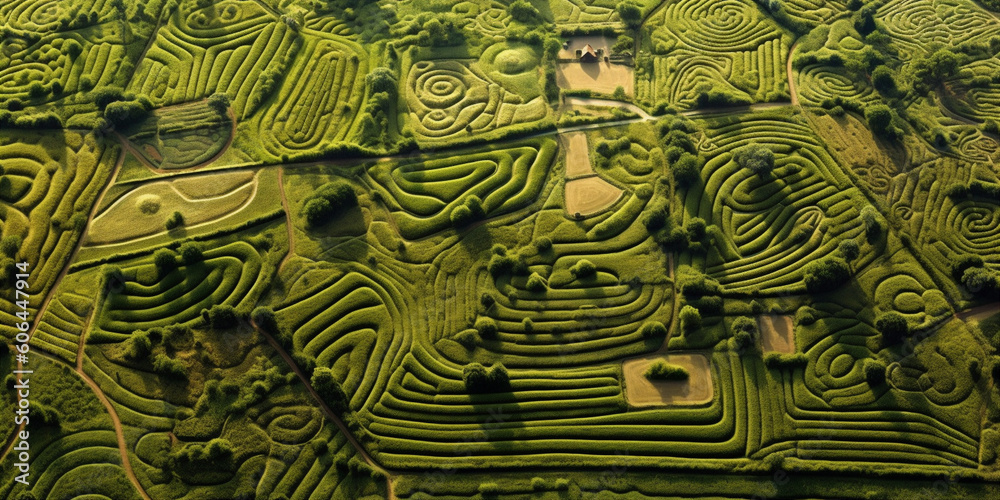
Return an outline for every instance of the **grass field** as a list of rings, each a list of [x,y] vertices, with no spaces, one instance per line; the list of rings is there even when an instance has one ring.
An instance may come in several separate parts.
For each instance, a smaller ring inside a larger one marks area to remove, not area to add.
[[[10,414],[30,405],[30,424],[0,418],[0,499],[343,500],[829,498],[845,499],[992,498],[1000,495],[1000,24],[996,0],[473,0],[35,1],[0,1],[0,337],[1,407]],[[18,394],[16,371],[26,369],[32,391]],[[30,432],[30,454],[20,455],[21,432]],[[28,485],[17,480],[21,463],[31,464]],[[588,43],[599,49],[595,58],[576,54]]]

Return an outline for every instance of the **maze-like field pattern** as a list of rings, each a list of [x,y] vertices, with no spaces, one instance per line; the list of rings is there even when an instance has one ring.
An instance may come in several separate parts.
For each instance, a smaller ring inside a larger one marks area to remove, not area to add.
[[[984,43],[1000,29],[1000,20],[986,12],[969,0],[893,0],[878,10],[878,17],[884,24],[899,48],[900,58],[905,60],[922,52],[927,52],[934,44],[953,46],[966,42]]]
[[[170,23],[165,24],[157,33],[157,38],[137,67],[128,89],[148,96],[157,103],[164,105],[191,101],[220,91],[231,96],[237,117],[248,116],[260,103],[265,82],[259,77],[269,68],[278,68],[281,60],[292,55],[296,33],[255,3],[230,0],[216,5],[192,9],[193,4],[185,3],[174,12]]]
[[[502,129],[512,125],[534,122],[546,118],[548,111],[545,101],[540,97],[526,99],[491,79],[470,61],[456,60],[435,60],[415,62],[407,73],[405,100],[410,108],[411,126],[415,135],[428,142],[467,137],[475,133],[481,134]]]
[[[651,43],[654,48],[660,46],[673,47],[667,55],[653,56],[653,70],[647,79],[637,80],[638,97],[648,103],[666,102],[684,107],[690,107],[703,86],[741,96],[751,101],[774,100],[776,95],[786,91],[783,65],[788,53],[788,43],[779,27],[761,14],[755,4],[747,0],[727,0],[720,2],[704,0],[685,0],[666,5],[648,18],[645,25],[651,29]]]
[[[363,77],[367,70],[366,57],[361,47],[344,39],[337,40],[308,37],[301,54],[285,79],[283,88],[279,89],[277,98],[259,117],[259,133],[265,149],[276,157],[289,153],[313,149],[328,143],[345,141],[352,131],[352,123],[363,98]]]
[[[478,196],[487,215],[493,216],[512,211],[530,204],[539,194],[549,167],[552,163],[556,152],[556,143],[549,139],[542,139],[517,147],[467,155],[456,158],[443,158],[397,165],[377,164],[368,171],[376,189],[385,195],[387,205],[393,213],[393,220],[401,235],[408,239],[416,239],[449,227],[451,213],[471,196]]]

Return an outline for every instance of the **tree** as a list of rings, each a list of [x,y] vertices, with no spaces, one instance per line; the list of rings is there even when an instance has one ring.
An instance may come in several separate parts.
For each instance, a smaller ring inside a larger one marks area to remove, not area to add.
[[[224,93],[213,93],[208,99],[208,105],[214,110],[222,116],[226,116],[228,112],[231,103],[228,95]]]
[[[199,262],[203,259],[203,254],[199,245],[193,242],[188,242],[181,245],[178,250],[182,261],[185,265],[190,265]]]
[[[640,329],[640,333],[643,338],[650,338],[663,337],[667,335],[668,331],[666,327],[662,322],[656,321],[651,321],[643,324]]]
[[[167,272],[174,269],[177,264],[176,257],[177,259],[177,253],[167,248],[162,248],[153,253],[153,257],[154,263],[158,270],[162,272]]]
[[[986,296],[995,295],[1000,286],[1000,278],[995,271],[982,267],[973,267],[965,270],[961,280],[962,285],[973,294]]]
[[[870,128],[875,135],[882,137],[891,137],[895,136],[892,124],[892,115],[891,110],[886,104],[874,104],[866,107],[864,113]]]
[[[863,362],[862,366],[866,379],[870,386],[876,386],[885,383],[886,365],[881,360],[875,359],[867,359]]]
[[[679,187],[687,187],[696,183],[700,178],[700,174],[701,166],[698,157],[692,154],[686,152],[681,154],[677,160],[671,164],[671,171],[674,179]]]
[[[463,368],[463,380],[469,393],[480,393],[501,392],[509,389],[510,387],[508,371],[502,363],[495,363],[488,368],[479,363],[471,363]]]
[[[306,199],[303,209],[303,213],[309,226],[314,227],[324,224],[335,214],[348,207],[357,206],[357,196],[353,188],[344,181],[337,180],[324,184]]]
[[[642,12],[639,6],[629,1],[623,1],[616,6],[616,10],[619,16],[629,29],[635,29],[640,26],[642,19]]]
[[[733,151],[733,157],[739,166],[747,169],[762,177],[773,170],[775,162],[775,156],[772,150],[758,144],[753,143],[739,148]]]
[[[531,4],[525,0],[516,0],[509,5],[508,10],[512,18],[523,23],[530,23],[536,21],[540,16],[539,11]]]
[[[845,260],[849,262],[854,261],[860,254],[860,248],[857,242],[851,238],[847,240],[842,240],[838,245],[838,250]]]
[[[596,268],[593,263],[586,259],[581,259],[575,264],[571,267],[570,272],[577,278],[581,278],[593,275],[596,271]]]
[[[221,330],[235,327],[238,324],[236,310],[231,306],[223,304],[215,304],[210,309],[202,311],[202,316],[213,329]]]
[[[184,221],[183,215],[178,211],[175,211],[169,216],[165,222],[166,229],[171,230],[180,226],[183,225]]]
[[[316,367],[311,378],[311,385],[316,392],[327,405],[336,413],[341,414],[349,409],[349,401],[345,391],[339,381],[337,381],[331,369],[324,367]]]
[[[149,336],[146,332],[139,330],[135,330],[132,334],[127,343],[127,351],[126,355],[129,359],[136,360],[142,360],[148,357],[152,351],[152,343]]]
[[[611,97],[616,100],[623,101],[627,99],[627,95],[625,90],[623,86],[619,85],[615,89]]]
[[[860,212],[860,217],[865,229],[867,238],[871,241],[875,240],[880,235],[884,229],[883,223],[879,213],[873,206],[867,204]]]
[[[251,318],[254,324],[262,330],[272,335],[279,334],[280,331],[276,316],[273,310],[269,307],[263,306],[259,306],[252,311]]]
[[[882,336],[882,342],[883,346],[890,346],[898,344],[910,333],[907,320],[899,313],[895,311],[890,311],[880,315],[876,320],[875,327]]]
[[[496,339],[498,332],[498,327],[495,321],[489,317],[482,316],[477,318],[474,324],[474,328],[478,331],[481,337],[485,339]]]
[[[22,241],[20,236],[16,235],[7,235],[0,238],[0,253],[8,257],[15,258],[20,248]]]
[[[871,77],[873,85],[876,89],[885,94],[890,94],[895,92],[897,88],[897,84],[894,76],[891,70],[887,66],[879,65],[872,72]]]
[[[631,53],[635,44],[635,40],[631,37],[627,35],[623,34],[618,37],[616,42],[611,48],[611,52],[614,54],[618,54]]]
[[[384,92],[391,96],[395,94],[397,89],[397,82],[394,74],[390,68],[386,67],[377,67],[370,71],[365,78],[365,82],[369,90],[369,94]]]
[[[686,305],[680,310],[679,317],[682,328],[686,331],[695,331],[702,327],[702,318],[699,310],[695,307],[691,305]]]
[[[843,259],[835,257],[828,257],[811,262],[804,267],[804,282],[807,290],[811,293],[819,293],[831,291],[843,285],[849,280],[851,275],[849,267]]]

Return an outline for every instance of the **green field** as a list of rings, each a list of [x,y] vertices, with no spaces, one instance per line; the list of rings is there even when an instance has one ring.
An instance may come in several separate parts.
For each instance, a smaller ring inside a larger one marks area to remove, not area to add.
[[[120,0],[12,0],[0,3],[0,361],[6,387],[0,393],[0,499],[214,500],[815,499],[995,498],[1000,494],[1000,8],[998,0]],[[31,422],[14,419],[27,406]]]

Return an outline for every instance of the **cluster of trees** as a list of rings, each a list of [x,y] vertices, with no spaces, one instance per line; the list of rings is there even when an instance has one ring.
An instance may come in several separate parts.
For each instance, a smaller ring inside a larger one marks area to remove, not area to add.
[[[689,373],[684,367],[668,363],[662,359],[654,362],[648,367],[644,374],[647,379],[653,380],[676,381],[684,381],[689,379]]]
[[[153,108],[153,104],[146,96],[134,94],[130,92],[126,93],[121,87],[106,86],[95,89],[90,94],[93,101],[103,113],[103,118],[110,124],[114,126],[124,126],[140,120],[148,116]]]
[[[541,20],[541,16],[538,10],[532,4],[525,0],[515,0],[509,4],[508,11],[512,18],[517,21],[524,23],[533,23]]]
[[[503,245],[497,244],[491,250],[491,256],[487,266],[488,271],[495,277],[514,274],[523,275],[528,273],[528,267],[523,257],[520,253],[511,252]]]
[[[643,15],[642,10],[637,4],[629,0],[624,0],[617,5],[615,10],[621,19],[629,29],[638,29],[641,24]]]
[[[804,282],[807,290],[811,293],[820,293],[835,290],[849,281],[851,277],[851,271],[846,261],[841,258],[831,256],[809,262],[804,269]]]
[[[349,411],[349,399],[341,384],[336,378],[331,369],[324,367],[316,367],[313,371],[311,382],[312,387],[323,400],[331,410],[338,414],[342,414]]]
[[[979,255],[963,255],[952,264],[952,277],[972,294],[985,297],[995,296],[1000,289],[1000,273],[985,266],[984,260]]]
[[[733,335],[732,340],[733,348],[740,351],[748,349],[756,345],[759,338],[759,331],[757,323],[752,317],[740,316],[735,319],[732,324]]]
[[[369,98],[365,105],[361,119],[361,125],[360,138],[362,143],[370,147],[385,147],[388,140],[389,120],[392,104],[397,97],[398,90],[396,78],[391,69],[384,67],[376,67],[365,78],[366,85]]]
[[[738,148],[733,151],[733,158],[741,168],[745,168],[762,177],[768,174],[773,170],[775,163],[775,155],[771,150],[759,144],[754,143]]]
[[[701,161],[697,154],[697,148],[690,135],[696,131],[691,122],[683,119],[675,119],[663,122],[659,126],[660,141],[663,146],[664,155],[669,165],[674,180],[679,187],[688,187],[700,180]]]
[[[895,140],[901,139],[903,135],[903,130],[894,123],[894,118],[892,110],[888,105],[882,104],[872,104],[864,107],[864,114],[870,129],[877,136],[888,139]]]
[[[504,365],[499,362],[493,364],[488,368],[479,363],[473,362],[463,368],[463,380],[468,391],[474,394],[505,392],[510,390],[510,380],[508,372]]]
[[[895,311],[890,311],[880,315],[876,320],[875,327],[881,334],[883,347],[887,347],[897,345],[910,335],[910,328],[906,319],[899,313]]]
[[[331,217],[346,208],[357,206],[357,196],[353,188],[346,181],[336,180],[324,184],[306,199],[303,208],[303,214],[309,227],[317,227],[329,221]]]
[[[679,313],[679,317],[681,328],[686,332],[691,332],[700,329],[702,325],[702,319],[700,311],[698,308],[689,304],[682,307]]]
[[[453,226],[457,228],[461,228],[478,221],[482,220],[486,218],[486,211],[482,204],[482,200],[476,195],[471,195],[465,198],[464,203],[454,208],[449,216]]]
[[[210,308],[206,309],[202,309],[201,314],[202,319],[205,324],[215,330],[222,330],[236,327],[239,323],[240,317],[237,313],[234,307],[224,304],[215,304]]]
[[[174,211],[165,221],[164,225],[167,230],[172,230],[181,226],[184,224],[184,219],[182,214],[178,211]]]

